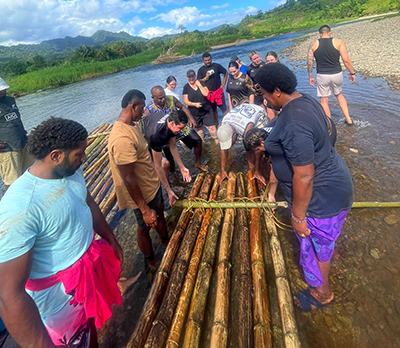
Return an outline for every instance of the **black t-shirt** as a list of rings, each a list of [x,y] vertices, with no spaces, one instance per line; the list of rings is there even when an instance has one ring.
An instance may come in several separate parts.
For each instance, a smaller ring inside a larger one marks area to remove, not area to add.
[[[210,112],[212,112],[212,108],[208,100],[205,98],[198,87],[195,91],[188,83],[183,87],[183,91],[182,94],[188,96],[188,100],[193,103],[202,103],[202,107],[198,108],[193,106],[188,106],[188,108],[191,113],[194,117],[201,116],[203,116]]]
[[[250,95],[254,94],[253,83],[251,79],[248,75],[242,73],[236,80],[232,75],[229,75],[226,90],[230,94],[232,106],[235,107],[247,102],[248,104]]]
[[[197,77],[199,80],[204,78],[205,77],[208,70],[211,74],[211,75],[208,80],[204,82],[204,84],[209,90],[210,91],[215,91],[221,87],[221,79],[220,74],[224,75],[228,72],[227,71],[223,66],[217,63],[213,63],[209,66],[204,65],[198,69]]]
[[[26,144],[27,140],[27,134],[24,128],[21,120],[19,111],[14,98],[7,96],[0,98],[0,140],[7,143],[6,147],[0,150],[2,152],[18,151],[24,148]]]
[[[255,81],[254,78],[256,74],[261,67],[265,65],[265,64],[262,60],[260,64],[260,65],[256,67],[252,64],[249,65],[247,69],[247,74],[252,80],[254,85],[255,93],[255,98],[254,103],[257,105],[262,105],[263,103],[263,97],[261,89],[257,86]]]
[[[338,215],[341,211],[350,209],[353,201],[353,185],[349,171],[344,161],[332,145],[326,120],[326,116],[316,101],[308,95],[303,95],[302,97],[292,100],[282,110],[272,130],[264,144],[266,150],[271,156],[273,170],[279,182],[290,205],[292,204],[293,194],[292,188],[293,170],[292,166],[303,166],[314,163],[313,193],[307,211],[308,216],[319,218],[328,218]]]
[[[149,148],[157,152],[162,152],[162,147],[168,144],[170,139],[176,136],[173,132],[169,130],[167,123],[168,114],[156,113],[152,113],[154,114],[149,114],[140,120],[140,128],[149,145]]]

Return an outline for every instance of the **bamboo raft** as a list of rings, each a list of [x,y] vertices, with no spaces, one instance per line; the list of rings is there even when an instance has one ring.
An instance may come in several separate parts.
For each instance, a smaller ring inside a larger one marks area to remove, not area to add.
[[[257,208],[247,209],[210,209],[184,209],[174,231],[135,329],[128,343],[127,348],[182,347],[186,348],[205,347],[285,347],[289,348],[300,347],[292,300],[281,248],[275,225],[269,212]],[[243,174],[229,173],[229,180],[219,185],[219,174],[215,177],[211,174],[199,174],[189,195],[189,199],[197,197],[203,201],[232,201],[237,197],[257,197],[258,193],[250,171],[245,179]],[[270,271],[275,270],[275,284],[271,288],[267,281],[267,277],[265,256],[268,251],[273,262]],[[280,312],[273,315],[280,317],[279,329],[271,319],[272,311]],[[269,297],[277,299],[277,303],[270,303]],[[276,292],[275,296],[269,296],[271,291]],[[275,337],[274,332],[279,332],[279,337]]]

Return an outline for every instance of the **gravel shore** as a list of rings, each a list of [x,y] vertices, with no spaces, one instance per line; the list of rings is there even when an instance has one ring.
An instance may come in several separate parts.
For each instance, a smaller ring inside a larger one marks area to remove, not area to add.
[[[381,77],[386,80],[392,89],[400,89],[400,66],[399,62],[400,52],[400,38],[396,31],[400,26],[400,16],[388,18],[373,18],[361,22],[351,23],[338,27],[332,29],[332,37],[342,39],[346,45],[353,65],[356,73],[372,77]],[[310,46],[318,36],[317,30],[315,33],[308,34],[302,37],[299,42],[285,51],[285,55],[292,61],[300,61],[306,68],[306,60],[308,51]]]

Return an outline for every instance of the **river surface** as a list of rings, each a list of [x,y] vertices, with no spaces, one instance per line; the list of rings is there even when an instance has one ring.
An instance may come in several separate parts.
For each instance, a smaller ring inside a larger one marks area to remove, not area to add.
[[[400,347],[400,242],[400,209],[352,209],[337,243],[338,259],[334,261],[332,269],[332,283],[337,303],[317,313],[307,314],[297,313],[300,335],[303,347]],[[391,91],[384,79],[357,76],[357,82],[352,85],[346,80],[343,89],[355,126],[346,126],[338,104],[333,96],[330,100],[332,115],[338,130],[337,150],[344,158],[351,171],[355,186],[354,201],[400,201],[400,91]],[[25,126],[28,130],[50,116],[64,117],[81,122],[90,131],[102,123],[112,123],[119,115],[121,98],[131,88],[142,90],[150,102],[150,89],[155,85],[163,85],[167,75],[174,75],[178,81],[177,91],[181,92],[186,80],[186,70],[191,69],[197,70],[203,64],[199,55],[167,65],[149,65],[43,92],[22,97],[17,100]],[[264,59],[266,52],[273,50],[282,56],[285,48],[291,45],[302,33],[291,33],[212,52],[213,60],[227,67],[231,56],[237,55],[246,63],[250,63],[246,53],[256,49]],[[298,265],[297,241],[292,232],[281,231],[281,236],[293,293],[305,287]],[[298,91],[316,96],[316,91],[308,83],[307,72],[299,62],[290,63],[283,55],[281,61],[292,67],[298,79]],[[207,138],[204,144],[203,159],[215,173],[219,170],[219,154],[216,146]],[[246,167],[245,155],[241,145],[236,143],[229,164],[232,171],[244,171]],[[193,156],[190,151],[182,149],[183,160],[189,168],[193,168]],[[287,213],[278,211],[279,216],[288,223]],[[130,337],[127,331],[121,342]],[[282,347],[281,343],[275,341],[275,346]],[[114,346],[103,343],[104,348]],[[197,172],[193,170],[191,175],[195,176]],[[180,177],[174,182],[181,182]]]

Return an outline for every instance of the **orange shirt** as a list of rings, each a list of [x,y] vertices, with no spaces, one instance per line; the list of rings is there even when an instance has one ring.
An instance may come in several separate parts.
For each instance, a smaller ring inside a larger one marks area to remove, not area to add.
[[[131,197],[124,183],[123,179],[117,166],[134,163],[135,167],[135,178],[141,191],[146,204],[153,200],[160,186],[160,182],[152,162],[146,141],[142,134],[137,126],[132,126],[119,121],[116,121],[110,134],[108,145],[110,164],[116,192],[119,209],[132,208],[137,210],[138,207]]]

